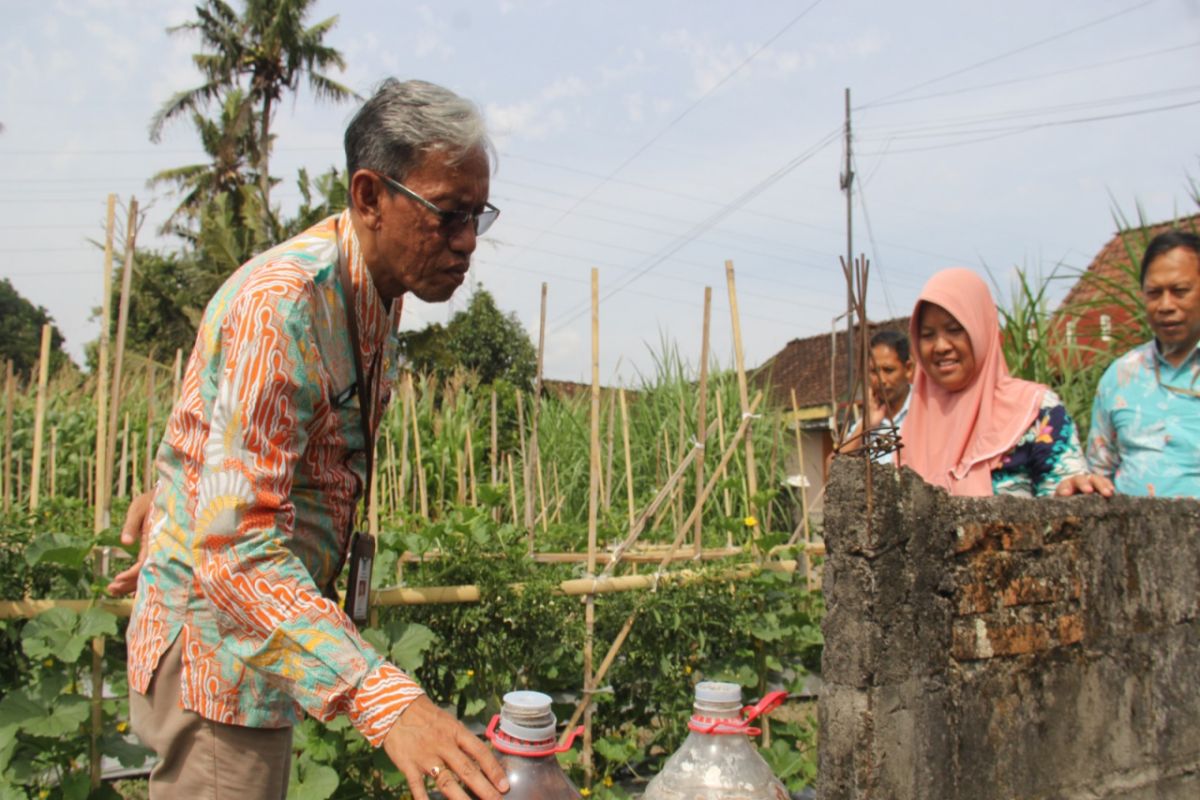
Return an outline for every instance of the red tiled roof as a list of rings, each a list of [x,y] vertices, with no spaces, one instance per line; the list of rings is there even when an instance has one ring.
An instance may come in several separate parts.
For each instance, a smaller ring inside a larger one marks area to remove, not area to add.
[[[1108,241],[1064,298],[1056,313],[1064,320],[1075,320],[1074,340],[1085,347],[1101,347],[1104,343],[1102,337],[1102,317],[1108,316],[1112,338],[1126,347],[1143,339],[1143,322],[1131,313],[1131,309],[1140,309],[1141,303],[1138,281],[1141,258],[1149,241],[1159,234],[1175,228],[1200,234],[1200,213],[1187,217],[1119,231]]]
[[[834,335],[827,333],[791,341],[780,351],[755,370],[752,379],[757,386],[769,388],[768,400],[777,407],[787,409],[791,407],[790,390],[795,389],[799,408],[831,404],[831,352],[834,348]],[[833,368],[837,397],[844,397],[846,393],[846,370],[847,337],[844,325],[836,335],[836,357]],[[893,329],[907,333],[909,317],[901,317],[868,325],[872,334],[881,329]],[[856,327],[854,339],[860,343]]]

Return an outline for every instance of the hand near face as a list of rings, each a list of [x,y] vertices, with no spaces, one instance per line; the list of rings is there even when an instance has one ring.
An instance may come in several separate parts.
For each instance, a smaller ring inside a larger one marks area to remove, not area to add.
[[[449,714],[439,708],[426,696],[421,696],[406,709],[388,734],[383,745],[386,753],[405,776],[415,800],[428,800],[425,783],[428,778],[448,800],[468,800],[467,788],[480,800],[500,800],[509,787],[505,772],[486,745]]]

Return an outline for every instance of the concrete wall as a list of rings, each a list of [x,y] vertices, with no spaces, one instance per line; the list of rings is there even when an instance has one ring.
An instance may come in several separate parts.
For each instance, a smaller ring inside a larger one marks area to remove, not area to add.
[[[872,511],[868,525],[865,472],[861,459],[836,458],[825,510],[825,616],[819,798],[905,800],[1020,798],[1200,798],[1200,502],[1120,498],[1022,500],[1014,498],[956,499],[928,486],[909,470],[872,467]]]

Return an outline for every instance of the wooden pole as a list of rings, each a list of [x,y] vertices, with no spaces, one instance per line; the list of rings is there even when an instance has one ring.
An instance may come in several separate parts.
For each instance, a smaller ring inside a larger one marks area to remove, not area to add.
[[[491,423],[490,432],[491,436],[490,443],[490,455],[491,483],[496,485],[499,481],[498,450],[497,400],[496,390],[492,389],[490,397],[491,402],[490,406],[491,410],[490,419]]]
[[[57,450],[58,426],[51,426],[49,458],[49,495],[52,500],[57,497]]]
[[[473,414],[466,427],[466,439],[465,446],[468,471],[469,493],[470,504],[473,508],[478,506],[477,489],[477,482],[475,460],[471,429],[474,421]]]
[[[795,436],[799,466],[799,472],[801,485],[798,487],[801,500],[802,524],[805,546],[804,562],[806,577],[806,587],[811,589],[811,579],[812,575],[811,560],[807,552],[807,547],[811,542],[811,532],[808,512],[806,479],[803,444],[803,437],[800,425],[799,410],[795,389],[790,390],[792,408],[795,421]],[[792,540],[796,538],[794,533]],[[794,540],[788,543],[793,544]]]
[[[533,498],[530,490],[531,482],[529,452],[526,445],[526,434],[524,413],[523,394],[519,388],[515,394],[518,425],[519,449],[522,467],[521,472],[523,512],[523,519],[527,537],[528,551],[531,555],[534,550],[533,515]]]
[[[420,433],[418,423],[417,403],[415,393],[415,388],[410,376],[408,384],[412,402],[412,414],[411,418],[413,439],[414,455],[415,460],[414,467],[417,479],[417,484],[421,517],[428,520],[428,501],[426,480],[422,455]]]
[[[612,497],[614,488],[613,483],[614,454],[615,446],[615,408],[616,396],[610,391],[608,402],[607,422],[605,435],[606,443],[605,468],[604,472],[605,476],[603,498],[603,508],[606,513],[611,509]]]
[[[116,195],[109,193],[107,200],[106,229],[103,269],[103,290],[98,351],[96,397],[96,432],[94,454],[94,478],[92,482],[93,506],[93,531],[97,534],[106,528],[109,522],[107,495],[111,485],[109,471],[111,464],[107,458],[109,435],[109,347],[111,320],[111,303]]]
[[[518,507],[515,484],[515,474],[512,459],[512,454],[509,452],[505,452],[505,460],[507,468],[508,482],[512,515],[512,521],[514,525],[518,523]]]
[[[543,377],[545,346],[545,331],[547,311],[547,283],[543,282],[541,286],[540,315],[534,394],[531,412],[529,452],[530,461],[524,471],[526,495],[525,499],[526,519],[529,540],[528,545],[530,555],[535,551],[535,528],[533,520],[534,494],[532,490],[534,475],[540,473],[539,428],[540,409],[543,384]]]
[[[727,259],[725,264],[733,334],[740,403],[743,415],[748,414],[749,398],[736,290],[733,263]],[[757,480],[753,435],[747,435],[745,439],[746,469],[748,493],[748,511],[750,516],[757,517],[756,499],[757,489]],[[752,529],[752,544],[754,551],[758,553],[758,544],[759,526],[755,525]]]
[[[548,533],[549,519],[549,515],[546,497],[544,474],[542,463],[539,458],[537,465],[537,471],[536,475],[539,498],[540,512],[539,518],[541,519],[543,533]]]
[[[721,450],[724,451],[726,442],[722,396],[721,391],[715,392],[716,414],[718,425],[718,443]],[[727,486],[723,491],[724,508],[725,516],[728,517],[732,516],[732,500],[730,491]],[[722,479],[726,479],[726,473],[723,468],[720,473]]]
[[[702,451],[706,447],[708,365],[709,355],[712,288],[705,286],[701,349],[696,432],[698,444]],[[695,483],[696,487],[695,507],[702,508],[700,489],[704,484],[705,460],[702,456],[696,459]],[[697,513],[694,532],[694,552],[698,556],[702,550],[702,514]]]
[[[155,367],[153,363],[148,363],[146,377],[146,401],[147,405],[146,434],[143,463],[141,491],[148,492],[152,487],[153,481],[154,437],[154,432],[156,420],[156,382]]]
[[[41,478],[42,445],[46,402],[52,326],[47,323],[42,326],[40,354],[38,365],[38,381],[35,411],[33,447],[31,466],[30,499],[30,511],[38,509]]]
[[[14,364],[10,358],[6,362],[5,397],[5,432],[3,474],[3,509],[6,514],[11,510],[13,497],[12,490],[13,471],[12,467],[13,451],[13,423],[15,392]]]
[[[127,464],[129,436],[129,415],[127,411],[124,417],[124,423],[121,438],[121,452],[120,461],[118,469],[118,478],[117,497],[126,497],[127,476]]]
[[[138,204],[136,198],[131,198],[128,211],[124,263],[122,269],[122,281],[118,315],[117,339],[115,349],[108,422],[109,438],[105,457],[110,466],[116,453],[116,430],[123,389],[123,375],[124,355],[130,303],[134,254],[136,243]],[[105,468],[105,475],[111,475],[111,468]],[[108,512],[111,502],[106,498]]]
[[[629,418],[624,389],[622,388],[617,391],[621,414],[623,442],[626,472],[627,505],[630,531],[635,527],[636,515],[633,482],[633,467],[631,455],[630,432]]]
[[[176,349],[172,373],[173,377],[171,401],[172,408],[178,399],[181,386],[182,372],[182,349]]]
[[[598,270],[594,267],[591,271],[591,359],[592,377],[591,392],[590,435],[587,578],[595,578],[599,502],[600,458],[599,315],[599,285]],[[595,625],[595,595],[587,594],[585,601],[585,631],[583,661],[584,675],[583,697],[591,697],[595,691],[593,666],[593,656]],[[583,750],[582,755],[586,784],[589,788],[594,778],[592,724],[591,707],[589,703],[584,715]]]

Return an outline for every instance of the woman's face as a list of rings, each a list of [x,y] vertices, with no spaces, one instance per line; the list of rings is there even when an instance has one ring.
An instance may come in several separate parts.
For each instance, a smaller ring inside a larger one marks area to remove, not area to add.
[[[921,307],[918,330],[918,351],[923,367],[932,380],[943,389],[950,392],[956,392],[966,388],[974,378],[976,365],[972,346],[967,332],[953,315],[939,305],[925,302]]]

